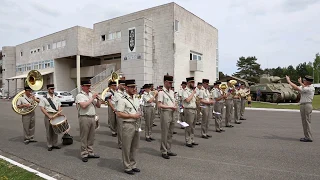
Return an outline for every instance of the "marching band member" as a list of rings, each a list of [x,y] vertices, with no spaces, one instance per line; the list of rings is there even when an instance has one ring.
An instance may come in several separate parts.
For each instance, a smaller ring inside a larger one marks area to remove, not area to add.
[[[155,108],[154,109],[154,104],[156,100],[157,92],[155,92],[154,97],[151,93],[151,88],[150,84],[145,84],[143,87],[144,91],[145,90],[142,97],[144,105],[143,109],[144,111],[145,127],[145,131],[146,141],[151,142],[152,140],[156,140],[151,137],[152,132],[153,120]]]
[[[236,86],[235,90],[235,94],[236,93],[233,98],[234,110],[234,118],[235,124],[241,124],[240,120],[240,116],[241,102],[241,94],[240,96],[241,91],[238,83],[237,85],[236,83],[235,88]]]
[[[245,108],[247,95],[251,94],[250,93],[250,89],[246,88],[244,84],[241,84],[241,88],[240,91],[242,95],[241,98],[241,105],[240,116],[240,120],[247,120],[244,117]]]
[[[187,87],[185,91],[183,91],[183,102],[185,119],[187,124],[189,124],[190,125],[185,128],[185,134],[186,146],[189,147],[193,147],[194,145],[198,145],[198,143],[195,143],[194,138],[194,133],[196,120],[197,116],[196,103],[196,91],[194,88],[194,77],[188,77],[190,78],[186,78],[187,83]]]
[[[117,95],[119,94],[117,92],[116,94],[117,84],[117,83],[112,81],[110,82],[109,83],[109,91],[106,96],[105,98],[106,102],[107,100],[109,105],[108,110],[108,121],[109,127],[112,133],[112,136],[115,137],[117,136],[117,123],[116,116],[115,111],[116,113],[116,107],[115,107],[117,102],[119,98]]]
[[[76,97],[76,103],[78,111],[78,116],[80,128],[81,151],[82,162],[87,162],[89,157],[90,158],[97,158],[101,157],[99,156],[93,152],[93,147],[95,135],[95,121],[96,109],[94,108],[100,108],[101,104],[101,102],[97,100],[98,94],[93,94],[90,92],[90,88],[91,84],[89,81],[81,81],[81,84],[82,90]]]
[[[22,115],[22,121],[24,133],[24,142],[25,144],[29,144],[31,142],[38,142],[34,139],[35,129],[35,112],[33,111],[28,114],[24,115]],[[22,97],[20,97],[17,102],[17,107],[23,109],[31,107],[34,102],[35,101],[39,103],[40,101],[39,99],[35,98],[32,94],[32,89],[28,86],[24,87],[25,93]]]
[[[213,84],[215,89],[213,92],[213,98],[215,101],[214,105],[215,117],[215,124],[216,132],[220,132],[219,133],[226,131],[222,129],[222,122],[223,112],[225,100],[227,97],[225,93],[219,88],[219,86],[221,83],[222,82],[217,82]]]
[[[117,116],[117,115],[116,113],[117,126],[117,130],[118,144],[118,148],[121,149],[122,147],[122,120],[121,118]],[[123,96],[124,94],[125,96],[125,80],[120,80],[118,81],[119,85],[118,83],[118,88],[117,92],[119,97],[120,97],[118,101],[117,100],[116,111],[117,109],[118,102]]]
[[[161,143],[160,150],[162,154],[162,157],[166,159],[170,159],[170,156],[175,156],[178,155],[172,152],[171,151],[171,146],[173,134],[174,124],[175,124],[174,119],[174,113],[177,108],[177,104],[175,102],[174,97],[174,93],[171,89],[173,81],[173,76],[165,75],[164,78],[164,85],[163,90],[159,92],[158,97],[158,106],[160,109],[161,134]]]
[[[136,92],[136,87],[135,80],[133,79],[131,80],[126,80],[125,84],[126,86],[126,94],[118,101],[117,110],[117,116],[121,118],[123,122],[122,129],[122,154],[123,164],[125,169],[125,173],[132,175],[136,172],[141,172],[137,167],[136,156],[140,137],[139,133],[141,113],[139,110],[139,99],[134,96]]]
[[[228,127],[235,127],[229,123],[231,123],[231,122],[233,107],[233,95],[234,91],[233,87],[232,87],[230,82],[227,82],[228,89],[227,87],[226,90],[227,97],[225,101],[226,110],[225,121],[225,126]]]
[[[54,95],[54,84],[49,84],[47,85],[48,93],[44,96],[45,97],[40,99],[39,108],[40,106],[41,110],[45,116],[44,117],[44,121],[46,129],[46,133],[47,141],[48,151],[52,151],[52,149],[59,149],[61,148],[57,145],[58,143],[58,136],[54,131],[50,122],[50,121],[57,112],[62,110],[61,105],[59,98]],[[57,114],[60,115],[61,115],[61,113]]]
[[[196,123],[194,124],[199,125],[201,124],[200,117],[201,119],[201,110],[200,105],[199,94],[202,88],[202,83],[200,82],[198,82],[196,89],[195,87],[196,93],[196,98],[197,96],[196,103],[197,109],[196,107],[197,112]]]
[[[313,77],[306,75],[302,81],[301,76],[298,80],[300,86],[295,85],[297,84],[292,83],[289,76],[285,76],[287,81],[293,89],[298,91],[301,93],[300,106],[300,111],[303,128],[304,135],[305,137],[300,139],[301,142],[313,142],[311,130],[311,117],[313,106],[312,107],[312,102],[314,97],[315,89],[314,85],[312,85],[313,81]]]
[[[208,134],[209,120],[210,109],[210,105],[214,104],[214,100],[213,102],[210,98],[210,94],[208,89],[209,85],[209,80],[207,79],[203,79],[202,81],[203,89],[200,90],[199,95],[200,105],[202,116],[201,130],[202,138],[208,139],[209,137],[213,137],[212,136]]]

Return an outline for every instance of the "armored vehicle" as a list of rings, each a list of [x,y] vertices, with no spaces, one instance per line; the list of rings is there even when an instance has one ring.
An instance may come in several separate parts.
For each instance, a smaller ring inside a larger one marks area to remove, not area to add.
[[[266,102],[279,103],[294,103],[299,102],[300,98],[300,96],[299,92],[295,90],[287,83],[285,78],[281,78],[277,76],[262,75],[260,78],[260,83],[250,86],[250,92],[253,100],[256,100],[257,94],[257,93],[260,89],[260,101]]]

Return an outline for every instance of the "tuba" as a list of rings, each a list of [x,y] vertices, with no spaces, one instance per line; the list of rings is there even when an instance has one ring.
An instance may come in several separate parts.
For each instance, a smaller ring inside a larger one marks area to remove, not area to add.
[[[28,74],[25,83],[33,90],[39,90],[42,88],[43,84],[43,78],[40,72],[36,70],[31,70]],[[21,109],[17,107],[17,102],[20,97],[22,97],[25,92],[25,90],[24,90],[15,95],[15,96],[12,101],[12,109],[18,114],[22,115],[26,115],[34,111],[38,104],[36,101],[33,101],[33,102],[29,108],[21,108]]]
[[[222,91],[222,94],[225,95],[225,90],[227,89],[227,85],[225,84],[221,84],[219,85],[219,89],[223,90]]]
[[[236,95],[235,84],[238,82],[235,80],[230,80],[229,82],[231,86],[232,90],[231,88],[231,93],[234,97]]]

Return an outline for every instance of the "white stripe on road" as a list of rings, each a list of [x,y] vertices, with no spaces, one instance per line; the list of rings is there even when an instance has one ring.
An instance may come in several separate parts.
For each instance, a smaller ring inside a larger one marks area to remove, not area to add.
[[[35,173],[36,175],[41,177],[47,180],[58,180],[47,175],[33,169],[29,167],[19,163],[11,159],[5,157],[1,155],[0,154],[0,158],[10,163],[26,170],[32,173]]]

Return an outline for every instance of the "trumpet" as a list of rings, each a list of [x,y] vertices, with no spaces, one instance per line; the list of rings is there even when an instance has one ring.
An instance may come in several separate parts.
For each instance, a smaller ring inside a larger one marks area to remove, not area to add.
[[[102,102],[103,103],[108,105],[109,107],[109,102],[104,100],[99,96],[96,97],[97,100]],[[89,92],[93,93],[94,95],[95,92],[90,90]]]

